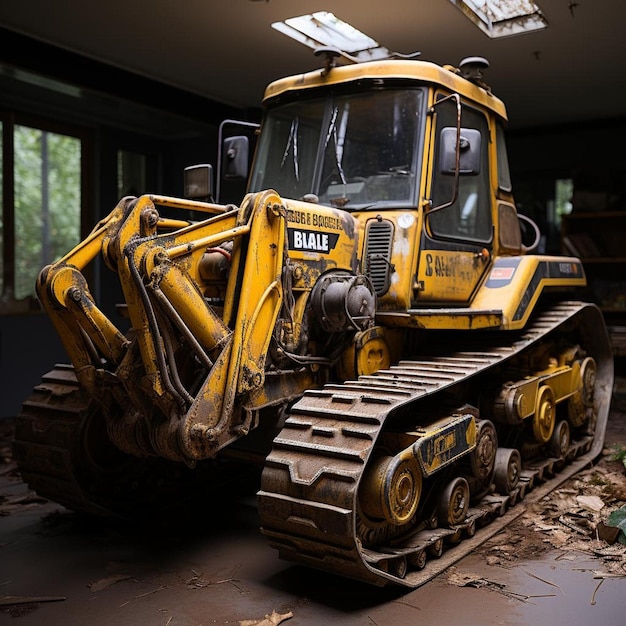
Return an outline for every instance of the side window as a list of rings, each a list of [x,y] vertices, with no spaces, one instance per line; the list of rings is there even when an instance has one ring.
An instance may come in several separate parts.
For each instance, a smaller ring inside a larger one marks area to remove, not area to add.
[[[255,191],[270,188],[287,197],[298,198],[312,191],[312,178],[317,150],[320,139],[321,122],[324,112],[324,100],[315,100],[304,106],[292,104],[270,111],[263,123],[263,128],[259,142],[249,189]]]
[[[507,151],[506,146],[504,129],[500,123],[498,123],[496,129],[497,164],[498,176],[498,188],[507,192],[512,192],[512,186]]]
[[[471,159],[476,161],[476,165],[468,169],[460,168],[457,198],[453,204],[436,212],[430,217],[429,222],[432,233],[435,237],[452,238],[480,242],[490,242],[492,235],[492,223],[490,207],[488,156],[489,152],[489,128],[486,118],[477,111],[464,106],[461,115],[461,155],[477,152]],[[456,145],[457,108],[453,101],[441,103],[436,109],[435,152],[432,187],[432,207],[449,203],[454,195],[454,165],[450,158],[450,146]]]
[[[118,198],[130,195],[135,196],[139,196],[147,191],[146,179],[147,177],[147,158],[145,154],[124,150],[117,150],[117,194]]]
[[[3,165],[1,186],[3,191],[0,206],[0,313],[19,313],[37,308],[34,288],[37,275],[42,267],[56,260],[77,244],[81,240],[83,139],[70,129],[46,126],[45,124],[21,123],[10,115],[0,121],[3,132],[0,144]]]

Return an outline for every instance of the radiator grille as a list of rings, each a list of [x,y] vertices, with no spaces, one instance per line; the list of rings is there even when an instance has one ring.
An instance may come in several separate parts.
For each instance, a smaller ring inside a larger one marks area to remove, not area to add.
[[[393,235],[393,223],[387,220],[373,220],[368,223],[366,234],[365,261],[365,270],[373,285],[376,294],[380,296],[387,292],[389,287],[391,263],[390,264]]]

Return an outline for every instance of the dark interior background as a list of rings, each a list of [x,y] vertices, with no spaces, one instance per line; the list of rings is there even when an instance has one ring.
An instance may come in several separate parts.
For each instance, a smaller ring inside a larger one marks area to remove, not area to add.
[[[506,42],[490,42],[450,4],[427,2],[391,2],[389,18],[381,25],[377,3],[330,2],[324,8],[310,1],[294,7],[277,0],[265,2],[199,3],[135,2],[132,15],[114,13],[122,3],[108,3],[106,18],[71,0],[50,3],[29,16],[22,5],[0,8],[0,113],[81,126],[90,137],[88,207],[84,228],[85,233],[118,202],[116,167],[117,150],[127,150],[147,155],[147,192],[182,196],[183,168],[196,163],[216,163],[218,128],[223,119],[260,120],[263,84],[280,76],[319,67],[319,61],[311,52],[270,29],[270,21],[313,10],[330,10],[390,47],[407,53],[411,49],[434,50],[427,57],[445,64],[473,54],[493,55],[487,80],[508,106],[510,118],[508,141],[514,190],[520,211],[534,218],[543,228],[546,252],[561,252],[561,227],[551,216],[556,179],[573,179],[575,193],[590,193],[608,200],[599,212],[626,210],[626,159],[622,142],[626,137],[626,106],[623,99],[626,75],[618,64],[625,58],[620,16],[626,17],[622,3],[578,2],[573,14],[566,2],[540,2],[553,28],[542,34],[513,37]],[[13,416],[42,374],[67,358],[47,317],[35,309],[26,313],[0,315],[0,418]],[[105,267],[96,281],[105,311],[112,309],[116,300],[115,283]],[[160,11],[166,4],[179,7],[177,17]],[[626,315],[617,310],[616,325]],[[200,9],[210,12],[200,18]],[[87,50],[90,36],[94,46]],[[452,58],[443,57],[447,48]]]

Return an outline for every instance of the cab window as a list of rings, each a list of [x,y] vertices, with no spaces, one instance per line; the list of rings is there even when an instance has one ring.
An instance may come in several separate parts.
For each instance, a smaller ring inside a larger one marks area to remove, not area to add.
[[[489,128],[486,118],[476,110],[463,106],[461,115],[460,158],[461,165],[458,178],[458,192],[455,200],[451,205],[434,212],[428,221],[433,237],[448,239],[459,239],[480,242],[489,242],[492,236],[492,222],[490,208],[488,157],[489,149]],[[451,100],[442,103],[436,107],[435,152],[433,166],[433,173],[431,207],[437,207],[450,203],[454,197],[455,177],[455,154],[457,127],[457,110],[455,102]],[[463,166],[464,161],[472,164],[468,167]]]

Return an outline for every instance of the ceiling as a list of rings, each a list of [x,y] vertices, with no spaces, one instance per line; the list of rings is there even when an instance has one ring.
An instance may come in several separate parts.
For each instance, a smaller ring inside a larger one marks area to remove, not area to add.
[[[298,0],[184,0],[108,0],[104,2],[86,2],[82,0],[56,0],[52,2],[3,0],[0,4],[0,26],[226,104],[244,108],[258,106],[266,83],[285,75],[299,73],[320,67],[321,63],[311,50],[270,28],[272,22],[319,10],[330,11],[390,49],[401,53],[422,52],[422,59],[442,64],[456,64],[465,56],[485,56],[491,63],[484,79],[507,104],[511,126],[521,128],[626,117],[626,72],[619,64],[626,60],[626,38],[622,32],[626,21],[626,3],[616,0],[536,0],[550,25],[543,31],[491,41],[448,0]]]

